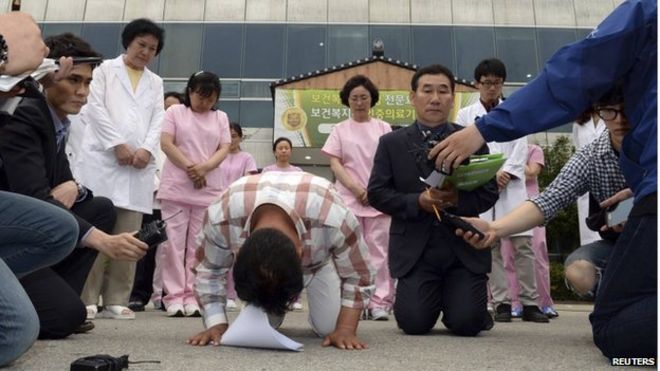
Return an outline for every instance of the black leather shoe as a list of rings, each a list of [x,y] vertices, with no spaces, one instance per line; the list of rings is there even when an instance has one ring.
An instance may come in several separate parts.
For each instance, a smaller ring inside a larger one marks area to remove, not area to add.
[[[128,308],[135,312],[142,312],[145,310],[145,306],[146,304],[141,301],[137,300],[133,301],[130,301],[128,305]]]
[[[511,322],[512,318],[511,313],[511,305],[509,304],[501,304],[497,306],[495,315],[494,316],[494,321],[499,322]]]
[[[86,321],[78,327],[74,332],[76,334],[86,333],[92,330],[95,326],[93,322],[91,321]]]
[[[548,317],[536,306],[523,306],[522,319],[523,321],[527,321],[541,323],[548,323],[549,321]]]

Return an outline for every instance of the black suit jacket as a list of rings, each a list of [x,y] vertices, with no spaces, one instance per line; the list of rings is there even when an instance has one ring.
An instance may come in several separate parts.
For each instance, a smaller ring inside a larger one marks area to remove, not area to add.
[[[47,104],[43,96],[29,98],[23,98],[14,112],[13,116],[0,129],[0,157],[2,161],[0,176],[0,189],[30,196],[56,205],[65,208],[63,204],[53,198],[50,194],[51,189],[58,185],[73,179],[64,145],[58,151],[54,124]],[[92,226],[89,222],[72,213],[77,219],[79,226],[79,240]]]
[[[424,167],[417,165],[416,156],[427,156],[424,150],[426,146],[419,128],[414,124],[384,135],[380,138],[368,187],[368,197],[370,205],[392,217],[389,247],[389,266],[391,274],[394,278],[404,277],[418,261],[432,233],[438,233],[466,268],[475,273],[488,273],[491,268],[491,254],[489,249],[477,250],[454,235],[454,227],[444,222],[438,223],[435,215],[428,213],[419,207],[418,200],[420,193],[425,191],[426,185],[420,181],[419,176],[426,176]],[[463,216],[477,216],[494,205],[498,198],[497,186],[494,179],[485,185],[470,192],[459,191],[459,205],[446,211]],[[453,132],[463,128],[459,125],[449,124],[448,131]],[[476,154],[488,154],[488,148],[484,145]]]

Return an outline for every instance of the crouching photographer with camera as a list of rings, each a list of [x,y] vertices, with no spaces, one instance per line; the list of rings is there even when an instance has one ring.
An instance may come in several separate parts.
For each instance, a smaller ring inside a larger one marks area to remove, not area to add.
[[[442,65],[431,65],[418,70],[412,77],[410,100],[416,112],[417,121],[407,127],[382,136],[378,144],[367,192],[370,205],[392,217],[389,247],[389,265],[392,276],[398,279],[394,312],[398,326],[407,334],[426,334],[433,328],[442,312],[444,325],[456,335],[475,336],[481,331],[490,329],[494,323],[487,311],[487,274],[491,268],[491,254],[489,250],[474,249],[455,236],[455,228],[450,217],[442,217],[444,211],[463,216],[475,216],[491,208],[498,198],[497,186],[494,179],[472,191],[459,191],[451,187],[440,189],[429,189],[419,178],[429,176],[434,167],[426,158],[430,142],[463,128],[447,121],[453,105],[455,84],[453,73]],[[484,145],[477,154],[488,154],[488,148]]]
[[[0,172],[0,189],[21,194],[45,201],[71,213],[76,219],[79,231],[77,235],[78,247],[59,263],[39,270],[21,278],[21,283],[37,311],[40,325],[39,338],[63,338],[77,331],[89,331],[94,325],[86,322],[86,310],[79,297],[98,250],[117,259],[136,260],[145,254],[147,245],[127,233],[109,235],[115,223],[114,205],[108,199],[94,196],[83,186],[74,182],[65,151],[65,142],[70,124],[67,115],[78,113],[87,100],[94,63],[80,63],[74,65],[69,75],[54,82],[44,90],[44,95],[32,87],[26,88],[25,96],[20,100],[7,124],[0,128],[0,154],[2,161]],[[63,34],[48,38],[45,43],[50,49],[49,58],[72,57],[100,57],[86,42],[71,34]]]
[[[476,218],[465,219],[486,235],[486,238],[479,240],[469,232],[457,232],[468,242],[478,248],[486,248],[501,238],[548,222],[562,209],[577,201],[578,197],[587,192],[591,195],[590,217],[586,220],[589,228],[598,231],[603,239],[580,247],[571,253],[565,261],[565,276],[568,286],[581,296],[596,297],[600,282],[617,239],[622,229],[622,225],[608,225],[606,218],[607,209],[632,197],[633,193],[627,186],[619,165],[619,155],[623,138],[631,129],[623,110],[623,91],[619,84],[595,104],[595,111],[606,124],[607,130],[591,143],[577,151],[568,161],[554,180],[543,193],[524,203],[501,218],[490,223]],[[652,255],[647,258],[656,260]],[[635,282],[629,282],[632,288]],[[594,210],[603,208],[600,212]]]

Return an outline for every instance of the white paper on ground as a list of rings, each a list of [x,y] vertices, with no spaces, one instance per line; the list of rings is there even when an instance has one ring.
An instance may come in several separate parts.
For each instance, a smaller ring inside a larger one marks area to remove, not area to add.
[[[242,309],[239,315],[233,323],[223,335],[221,341],[222,345],[242,347],[275,349],[299,351],[303,351],[303,344],[296,342],[280,333],[271,327],[266,313],[260,308],[248,304],[246,307]]]

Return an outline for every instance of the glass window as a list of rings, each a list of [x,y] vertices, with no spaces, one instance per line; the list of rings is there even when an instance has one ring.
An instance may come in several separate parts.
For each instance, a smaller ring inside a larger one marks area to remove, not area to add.
[[[421,26],[412,27],[412,50],[413,57],[411,62],[419,66],[424,66],[439,63],[449,68],[453,71],[456,71],[455,59],[452,32],[452,27]],[[469,76],[462,76],[463,79]]]
[[[215,73],[222,78],[240,78],[241,74],[241,53],[243,42],[243,25],[231,24],[206,24],[204,27],[204,37],[203,44],[201,69]]]
[[[221,86],[222,90],[221,94],[221,98],[240,98],[240,86],[241,84],[239,80],[227,80],[221,79]]]
[[[164,80],[163,84],[164,86],[164,93],[172,91],[182,93],[184,93],[187,83],[187,81],[172,81]]]
[[[244,78],[282,78],[283,76],[284,25],[274,24],[252,24],[245,27],[245,42],[242,73]]]
[[[241,81],[241,97],[256,98],[271,98],[272,94],[271,95],[270,85],[272,81]]]
[[[371,43],[368,39],[369,33],[367,26],[356,26],[334,25],[328,27],[328,66],[338,65],[371,56],[370,47]]]
[[[325,68],[326,48],[326,27],[314,25],[289,25],[287,28],[286,76],[288,77],[310,72]]]
[[[121,44],[121,32],[123,28],[123,24],[113,23],[84,23],[82,29],[82,38],[90,44],[94,50],[103,55],[104,59],[111,59],[116,57],[125,50]]]
[[[576,30],[576,36],[577,34],[576,40],[581,40],[587,37],[593,30],[593,28],[579,28],[577,29]]]
[[[370,29],[369,42],[368,46],[370,47],[374,39],[379,38],[383,40],[384,46],[384,57],[403,62],[411,62],[412,58],[410,49],[411,39],[409,26],[371,26]],[[362,57],[372,56],[369,48],[369,52]]]
[[[42,25],[42,35],[44,39],[51,36],[63,33],[70,32],[79,37],[82,33],[82,23],[46,23]]]
[[[487,27],[454,27],[454,35],[456,51],[456,64],[457,68],[453,71],[458,79],[473,80],[474,69],[481,60],[495,56],[494,37],[494,33],[493,28]]]
[[[239,106],[240,102],[237,100],[226,100],[221,98],[217,105],[214,107],[224,112],[228,115],[230,122],[239,122],[244,128],[244,125],[240,121],[239,110]]]
[[[576,34],[574,29],[537,29],[538,51],[538,55],[539,65],[542,67],[553,54],[563,46],[573,42],[576,40]]]
[[[507,69],[507,82],[527,82],[536,76],[538,71],[536,45],[536,41],[534,29],[520,28],[496,28],[495,32],[497,53],[497,57],[503,61]]]
[[[273,126],[274,109],[272,101],[267,100],[261,101],[256,101],[242,100],[240,103],[240,123],[244,128],[247,127],[272,128]]]
[[[200,64],[202,33],[202,24],[190,24],[166,23],[164,26],[166,38],[164,47],[161,52],[160,57],[159,73],[163,77],[184,77],[188,78],[192,73],[197,72],[200,68]]]

